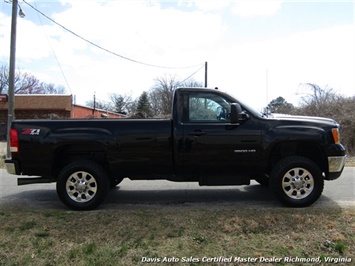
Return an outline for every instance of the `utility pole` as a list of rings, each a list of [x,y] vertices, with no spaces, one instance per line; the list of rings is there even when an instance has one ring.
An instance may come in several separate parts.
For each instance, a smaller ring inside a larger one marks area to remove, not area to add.
[[[205,62],[205,88],[207,88],[207,72],[208,64],[209,63]]]
[[[12,11],[11,34],[10,54],[9,69],[9,77],[8,100],[8,108],[7,131],[7,155],[8,159],[11,155],[10,146],[10,138],[11,124],[14,119],[15,119],[14,106],[14,91],[15,73],[15,69],[16,47],[16,36],[17,20],[17,16],[18,0],[13,0],[12,3]]]
[[[92,114],[94,118],[96,106],[96,92],[94,92],[94,99],[93,106],[94,104]]]

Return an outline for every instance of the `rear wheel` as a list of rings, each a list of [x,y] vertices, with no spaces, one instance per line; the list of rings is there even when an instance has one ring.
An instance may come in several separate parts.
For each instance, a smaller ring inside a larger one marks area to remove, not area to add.
[[[305,207],[310,205],[317,201],[321,195],[324,187],[324,182],[321,171],[317,165],[312,161],[304,157],[298,156],[292,156],[284,159],[277,163],[272,171],[270,178],[270,186],[276,196],[284,205],[292,207]]]
[[[91,161],[76,161],[66,166],[59,174],[57,184],[57,193],[61,201],[68,207],[75,210],[90,210],[96,208],[104,199],[108,191],[109,185],[108,176],[101,166]]]

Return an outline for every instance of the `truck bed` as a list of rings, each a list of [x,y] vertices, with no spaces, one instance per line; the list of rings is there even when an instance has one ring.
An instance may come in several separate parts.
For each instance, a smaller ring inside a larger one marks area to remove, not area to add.
[[[65,120],[15,120],[12,127],[19,132],[19,142],[20,149],[18,153],[13,153],[12,158],[23,163],[18,166],[17,172],[24,174],[43,176],[53,176],[57,167],[74,158],[78,159],[93,156],[98,160],[106,161],[106,166],[111,174],[118,175],[135,175],[142,174],[146,171],[160,173],[171,173],[173,165],[172,144],[172,121],[168,119],[92,119],[84,120],[69,119]],[[22,156],[27,160],[21,160]]]

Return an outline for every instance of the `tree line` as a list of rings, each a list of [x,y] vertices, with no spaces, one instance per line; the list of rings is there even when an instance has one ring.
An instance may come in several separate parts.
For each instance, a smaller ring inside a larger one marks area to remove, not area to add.
[[[15,73],[14,84],[14,93],[17,94],[64,94],[66,91],[64,87],[55,85],[56,84],[42,82],[31,74],[22,71],[18,69]],[[8,93],[9,83],[9,70],[6,64],[2,64],[0,67],[0,94]]]
[[[271,101],[263,110],[266,113],[279,113],[293,115],[301,115],[327,117],[331,118],[340,123],[341,141],[345,146],[350,154],[355,154],[355,114],[354,110],[355,102],[355,96],[349,97],[345,97],[336,93],[332,88],[327,87],[323,88],[316,84],[308,83],[302,84],[306,91],[300,99],[300,104],[296,107],[289,103],[281,96]],[[87,106],[119,113],[124,114],[131,118],[161,118],[170,117],[171,113],[173,91],[179,87],[202,87],[203,84],[192,79],[181,81],[175,76],[169,75],[165,75],[154,79],[154,85],[149,89],[143,92],[137,99],[133,99],[132,95],[126,94],[113,93],[109,96],[110,102],[92,101],[85,102]],[[66,92],[64,87],[42,82],[32,75],[18,70],[15,74],[15,94],[62,94]],[[0,94],[8,92],[8,68],[3,64],[0,68]]]
[[[305,93],[301,98],[300,106],[296,107],[286,101],[283,97],[279,97],[271,101],[265,109],[264,107],[264,112],[275,113],[279,113],[293,115],[298,115],[315,116],[332,118],[333,119],[340,124],[340,131],[341,141],[347,149],[349,154],[355,154],[355,96],[347,97],[337,94],[333,88],[327,87],[323,88],[316,84],[308,83],[303,84],[309,93]]]
[[[114,93],[110,95],[110,102],[102,102],[93,100],[86,102],[86,106],[94,107],[100,109],[107,110],[127,115],[130,118],[163,118],[171,116],[172,99],[174,90],[179,87],[203,87],[202,83],[198,82],[191,78],[181,82],[176,76],[170,75],[165,75],[154,79],[154,84],[151,89],[143,92],[137,99],[133,99],[131,95]]]
[[[142,93],[139,98],[135,99],[129,94],[112,93],[109,97],[109,101],[90,100],[86,102],[87,106],[92,108],[105,110],[119,113],[127,115],[127,117],[156,118],[169,116],[171,111],[173,90],[178,87],[201,87],[202,83],[197,82],[192,79],[181,81],[175,76],[171,75],[165,75],[161,77],[155,78],[153,87]],[[66,89],[62,86],[57,86],[51,83],[42,82],[33,75],[19,69],[15,72],[14,91],[15,94],[62,94],[66,93]],[[8,92],[9,84],[9,70],[6,64],[2,64],[0,67],[0,94],[4,94]]]

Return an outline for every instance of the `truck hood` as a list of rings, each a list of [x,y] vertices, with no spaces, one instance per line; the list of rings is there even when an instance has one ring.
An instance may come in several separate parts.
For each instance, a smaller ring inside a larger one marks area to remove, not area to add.
[[[272,114],[268,117],[271,119],[281,120],[288,121],[298,121],[316,123],[321,124],[325,124],[333,126],[338,126],[338,124],[335,120],[328,118],[321,117],[307,116],[299,116],[280,114],[278,114],[274,113],[276,114]]]

